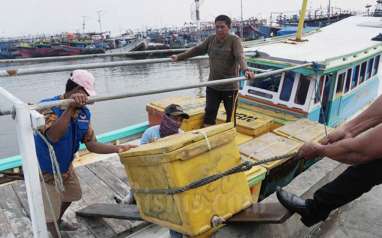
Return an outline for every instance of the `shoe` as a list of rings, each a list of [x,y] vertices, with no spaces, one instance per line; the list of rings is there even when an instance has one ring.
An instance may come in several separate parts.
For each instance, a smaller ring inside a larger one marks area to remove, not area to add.
[[[80,227],[81,226],[77,223],[69,223],[65,221],[61,220],[61,222],[57,225],[59,226],[59,230],[64,231],[75,231],[79,229]]]
[[[277,192],[277,197],[281,204],[290,211],[298,214],[301,216],[301,220],[304,224],[305,226],[309,227],[321,221],[321,220],[314,216],[312,213],[311,209],[310,209],[306,200],[294,194],[288,192],[278,187]]]

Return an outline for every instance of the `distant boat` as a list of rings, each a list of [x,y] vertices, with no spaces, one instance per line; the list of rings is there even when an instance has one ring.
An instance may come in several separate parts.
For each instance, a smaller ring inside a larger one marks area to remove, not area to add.
[[[17,47],[18,52],[18,56],[22,58],[44,57],[61,56],[67,56],[83,54],[91,54],[104,53],[106,52],[102,49],[94,48],[88,48],[74,47],[66,45],[38,45],[34,47],[28,47],[20,46],[22,47]]]

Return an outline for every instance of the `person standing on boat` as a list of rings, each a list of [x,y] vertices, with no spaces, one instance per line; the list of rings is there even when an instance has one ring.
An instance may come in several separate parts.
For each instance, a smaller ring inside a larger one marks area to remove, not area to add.
[[[227,15],[220,15],[215,18],[215,24],[216,34],[209,36],[205,41],[181,54],[171,56],[172,61],[175,62],[188,59],[195,56],[207,54],[208,52],[210,69],[209,77],[209,81],[237,77],[239,76],[239,71],[242,70],[247,78],[254,78],[254,73],[250,70],[247,67],[244,56],[243,49],[240,38],[238,36],[230,34],[231,20]],[[208,126],[216,124],[216,118],[221,101],[223,101],[227,116],[226,120],[227,122],[236,121],[235,116],[239,86],[239,82],[227,84],[206,87],[206,104],[204,122],[204,126]]]
[[[79,181],[75,173],[72,163],[79,148],[81,142],[85,144],[87,149],[91,152],[102,154],[115,153],[119,153],[128,150],[135,146],[129,145],[111,145],[101,144],[97,142],[94,131],[91,124],[91,114],[89,109],[85,106],[88,100],[88,96],[94,96],[96,93],[94,89],[94,78],[92,74],[85,70],[76,70],[71,73],[69,80],[67,80],[65,92],[62,96],[56,96],[52,98],[41,100],[45,102],[67,99],[71,99],[75,102],[66,107],[54,107],[48,110],[40,111],[45,117],[45,126],[35,136],[36,152],[40,167],[44,178],[43,193],[44,207],[48,229],[51,233],[53,237],[58,237],[58,232],[55,225],[56,221],[61,230],[67,230],[76,229],[76,227],[67,223],[62,222],[61,218],[66,210],[72,202],[80,200],[82,195]]]
[[[277,196],[281,204],[291,211],[301,215],[301,221],[307,226],[311,226],[327,219],[330,213],[334,210],[360,197],[365,193],[369,192],[373,187],[382,183],[382,147],[379,142],[382,140],[382,96],[380,96],[368,109],[352,120],[337,129],[322,140],[319,144],[313,143],[307,143],[299,150],[299,157],[308,160],[320,156],[329,158],[351,166],[331,182],[322,187],[315,192],[313,198],[306,200],[282,189],[278,189]]]

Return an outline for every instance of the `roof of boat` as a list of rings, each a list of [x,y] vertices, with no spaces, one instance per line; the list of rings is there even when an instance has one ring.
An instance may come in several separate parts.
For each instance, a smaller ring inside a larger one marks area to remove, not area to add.
[[[353,16],[322,28],[318,32],[306,35],[303,39],[308,41],[296,43],[297,44],[286,43],[286,40],[280,40],[277,42],[268,44],[256,45],[245,50],[248,51],[258,51],[267,55],[273,58],[277,58],[296,61],[318,62],[322,62],[329,59],[346,55],[369,48],[381,43],[379,42],[370,40],[382,32],[382,18],[377,17]]]

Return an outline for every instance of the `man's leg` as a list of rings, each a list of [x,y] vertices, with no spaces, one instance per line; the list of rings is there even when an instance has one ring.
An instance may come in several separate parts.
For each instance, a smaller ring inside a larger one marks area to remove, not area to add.
[[[236,113],[238,97],[238,91],[236,90],[232,91],[224,91],[222,92],[223,96],[223,101],[227,116],[226,118],[226,122],[230,122],[233,121],[235,126],[236,126]]]
[[[316,191],[313,199],[304,200],[294,195],[284,191],[279,191],[277,195],[281,203],[287,208],[302,215],[302,221],[305,225],[310,226],[326,219],[329,215],[331,211],[344,205],[358,198],[363,194],[371,190],[374,186],[382,183],[382,160],[376,160],[376,161],[365,164],[350,167],[346,170],[334,180]]]
[[[368,192],[375,186],[382,183],[382,160],[377,160],[370,163],[350,167],[346,170],[334,180],[316,191],[314,195],[314,199],[308,201],[309,206],[311,206],[314,212],[322,219],[326,219],[331,211],[344,205],[358,198],[363,194]]]
[[[221,100],[221,98],[220,91],[207,87],[206,92],[206,103],[204,121],[204,127],[210,126],[216,124],[216,119]]]

